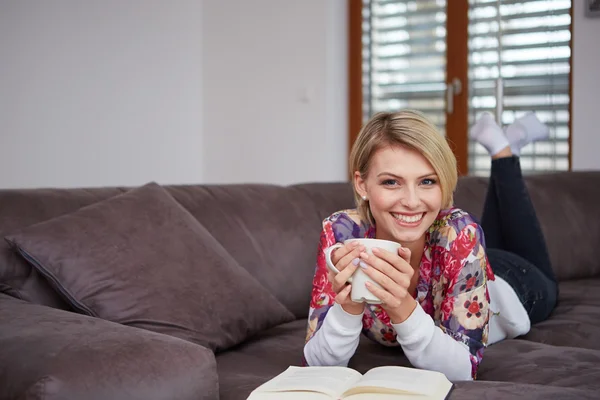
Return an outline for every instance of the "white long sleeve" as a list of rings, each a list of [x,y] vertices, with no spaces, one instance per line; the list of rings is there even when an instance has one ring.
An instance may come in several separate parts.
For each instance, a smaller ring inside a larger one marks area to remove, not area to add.
[[[472,380],[472,365],[470,359],[470,354],[467,346],[455,340],[443,332],[440,328],[435,326],[433,319],[418,304],[408,319],[401,323],[392,325],[397,334],[397,341],[402,347],[405,354],[413,366],[417,368],[443,372],[450,381]]]
[[[468,348],[447,335],[439,328],[435,326],[431,317],[417,304],[416,308],[408,319],[399,324],[392,324],[397,334],[397,339],[408,359],[414,367],[442,372],[452,381],[471,380],[471,363]],[[309,366],[346,366],[358,347],[362,326],[362,315],[353,315],[344,311],[340,305],[336,303],[328,312],[320,328],[306,344],[304,348],[304,356]]]
[[[311,366],[347,366],[350,359],[354,354],[358,346],[362,329],[362,320],[363,314],[357,315],[349,314],[336,302],[328,311],[320,329],[318,329],[310,340],[304,345],[304,354],[306,362]]]

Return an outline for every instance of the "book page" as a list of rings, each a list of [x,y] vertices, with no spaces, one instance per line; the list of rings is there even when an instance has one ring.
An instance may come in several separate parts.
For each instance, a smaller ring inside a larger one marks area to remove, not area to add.
[[[255,392],[272,392],[295,391],[312,391],[324,393],[336,399],[342,393],[355,384],[361,379],[362,375],[356,371],[349,368],[341,367],[298,367],[290,366],[286,371],[257,388]]]
[[[439,391],[440,386],[446,386],[449,391],[452,385],[442,373],[426,370],[403,367],[392,366],[375,368],[367,372],[358,383],[344,394],[348,395],[358,393],[372,392],[391,393],[397,392],[425,396],[432,396]]]
[[[245,400],[332,400],[336,399],[336,398],[326,394],[317,392],[299,391],[273,392],[259,392],[255,391]],[[367,398],[363,400],[372,400],[372,398]],[[369,394],[365,395],[369,397]],[[417,400],[423,400],[422,398]]]
[[[417,394],[409,394],[399,393],[392,394],[380,393],[376,391],[372,391],[372,392],[357,394],[342,398],[345,400],[445,400],[447,396],[443,395],[435,395],[431,397]],[[305,400],[314,400],[308,398]],[[283,400],[281,399],[272,399],[275,400]],[[267,400],[272,400],[270,399],[264,399]],[[288,400],[287,398],[284,400]]]

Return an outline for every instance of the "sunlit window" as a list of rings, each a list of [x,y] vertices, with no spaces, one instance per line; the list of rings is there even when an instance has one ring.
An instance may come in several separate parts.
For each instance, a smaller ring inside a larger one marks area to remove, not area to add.
[[[521,152],[523,170],[527,172],[569,169],[569,97],[571,0],[469,0],[469,33],[468,37],[469,59],[469,111],[468,120],[470,125],[485,110],[495,115],[500,105],[502,123],[506,125],[531,110],[550,127],[551,138],[526,147]],[[447,7],[452,7],[452,1],[440,0],[363,0],[363,120],[377,112],[411,108],[420,110],[430,116],[444,134],[446,121],[446,43],[448,36],[446,29]],[[489,173],[489,158],[485,150],[476,143],[469,143],[469,173],[483,176]],[[499,105],[495,87],[500,77],[503,90]]]

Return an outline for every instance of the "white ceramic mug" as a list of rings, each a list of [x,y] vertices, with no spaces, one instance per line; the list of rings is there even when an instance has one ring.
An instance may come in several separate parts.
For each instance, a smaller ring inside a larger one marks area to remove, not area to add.
[[[392,241],[378,239],[362,238],[354,238],[345,240],[343,244],[339,243],[331,246],[325,250],[325,258],[328,268],[337,274],[340,272],[333,264],[331,260],[331,255],[332,251],[354,241],[358,242],[365,247],[368,254],[372,255],[372,249],[376,247],[393,253],[398,254],[398,250],[401,246],[400,244]],[[374,282],[359,266],[347,282],[352,283],[351,300],[355,302],[365,302],[369,304],[380,304],[383,302],[366,288],[365,282],[370,282],[375,286],[381,288],[379,284]]]

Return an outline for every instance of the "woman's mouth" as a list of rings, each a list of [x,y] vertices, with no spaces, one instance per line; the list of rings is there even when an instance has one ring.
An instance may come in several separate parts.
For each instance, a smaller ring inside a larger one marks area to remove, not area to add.
[[[413,214],[408,214],[394,213],[390,213],[399,225],[409,227],[413,227],[418,226],[421,222],[425,213]]]

